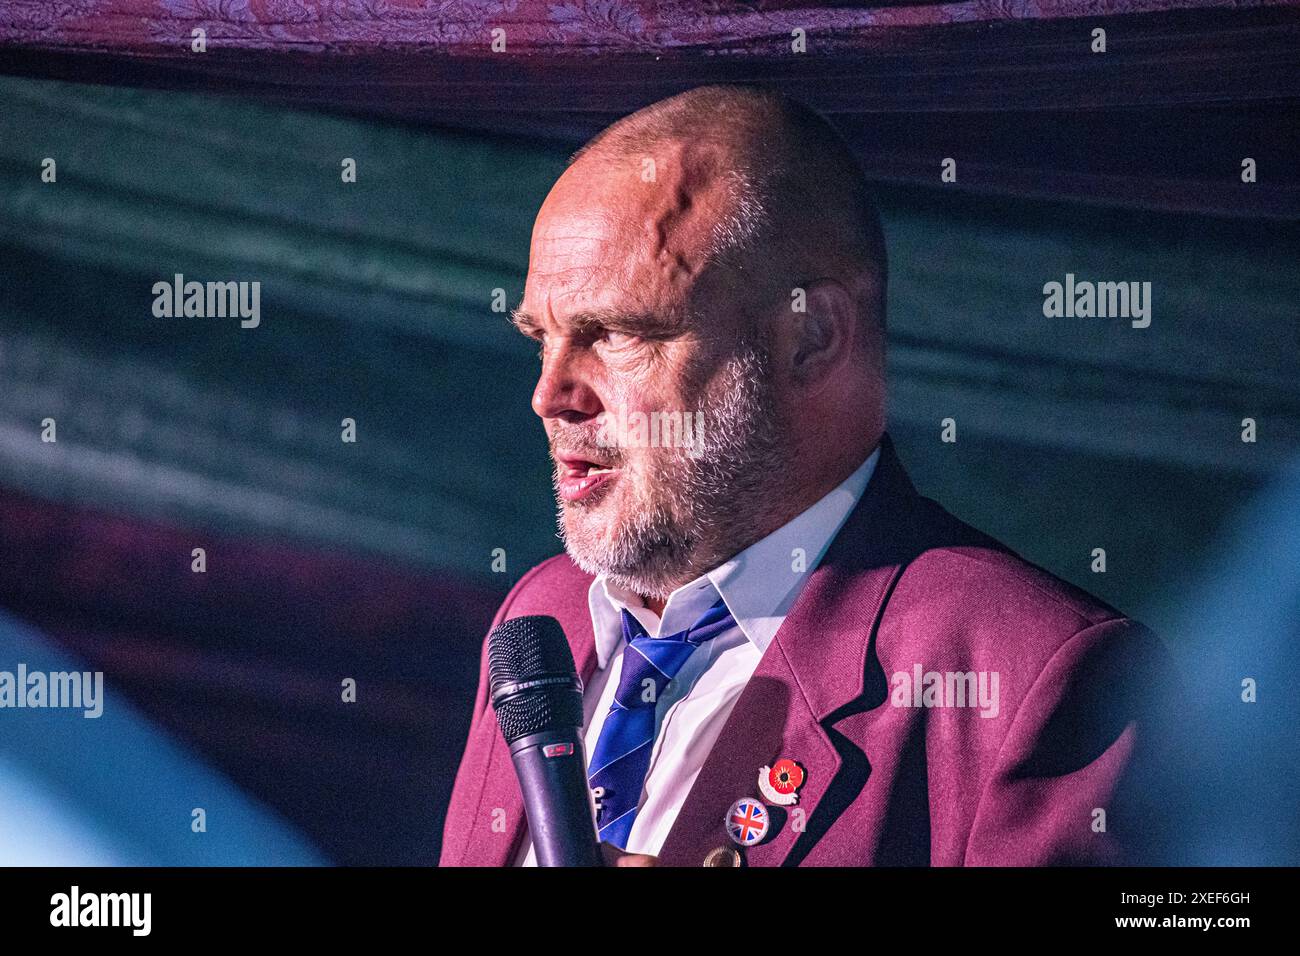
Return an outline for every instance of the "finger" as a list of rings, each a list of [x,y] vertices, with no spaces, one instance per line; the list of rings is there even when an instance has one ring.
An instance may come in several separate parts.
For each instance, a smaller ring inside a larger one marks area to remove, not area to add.
[[[606,866],[617,866],[619,857],[624,856],[624,851],[620,848],[608,842],[600,842],[599,847]]]
[[[617,846],[607,842],[602,842],[599,847],[606,866],[616,866],[620,867],[629,866],[639,867],[654,866],[658,864],[657,857],[645,854],[629,854]]]
[[[644,854],[625,854],[617,859],[616,866],[623,867],[652,867],[657,866],[658,861],[656,856]]]

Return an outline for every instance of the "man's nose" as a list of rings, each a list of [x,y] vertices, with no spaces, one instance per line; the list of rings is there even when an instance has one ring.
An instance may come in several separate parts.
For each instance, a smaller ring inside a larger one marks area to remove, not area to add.
[[[534,411],[542,419],[558,419],[571,422],[584,420],[598,414],[601,408],[599,398],[584,378],[582,355],[564,339],[552,346],[548,344],[542,352],[542,369],[530,403]]]

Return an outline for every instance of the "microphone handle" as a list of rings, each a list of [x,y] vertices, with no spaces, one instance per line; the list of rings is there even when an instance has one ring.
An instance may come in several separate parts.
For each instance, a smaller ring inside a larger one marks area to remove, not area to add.
[[[537,733],[521,738],[509,746],[523,796],[530,834],[539,867],[598,867],[604,865],[598,844],[587,779],[584,747],[579,727]]]

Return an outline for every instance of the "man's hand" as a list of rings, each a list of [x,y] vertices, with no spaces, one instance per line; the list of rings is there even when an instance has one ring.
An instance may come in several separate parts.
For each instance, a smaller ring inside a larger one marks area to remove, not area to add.
[[[602,842],[600,847],[606,866],[629,867],[651,867],[659,865],[657,857],[645,854],[630,854],[610,843]]]

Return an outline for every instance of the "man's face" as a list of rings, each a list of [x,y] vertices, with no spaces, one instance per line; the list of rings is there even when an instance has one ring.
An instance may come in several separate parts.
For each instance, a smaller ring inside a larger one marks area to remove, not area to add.
[[[533,232],[525,297],[515,317],[520,329],[540,341],[542,367],[531,405],[545,424],[553,459],[561,531],[574,562],[590,573],[603,573],[644,595],[659,597],[729,556],[728,541],[745,519],[746,500],[760,488],[759,475],[776,465],[775,418],[764,372],[765,352],[742,318],[732,283],[718,279],[704,262],[714,225],[726,215],[728,197],[679,173],[686,160],[659,168],[656,182],[642,182],[637,162],[611,163],[583,158],[566,172],[544,203]],[[690,436],[673,428],[684,421],[694,423]],[[660,423],[658,444],[649,423],[657,416]]]

